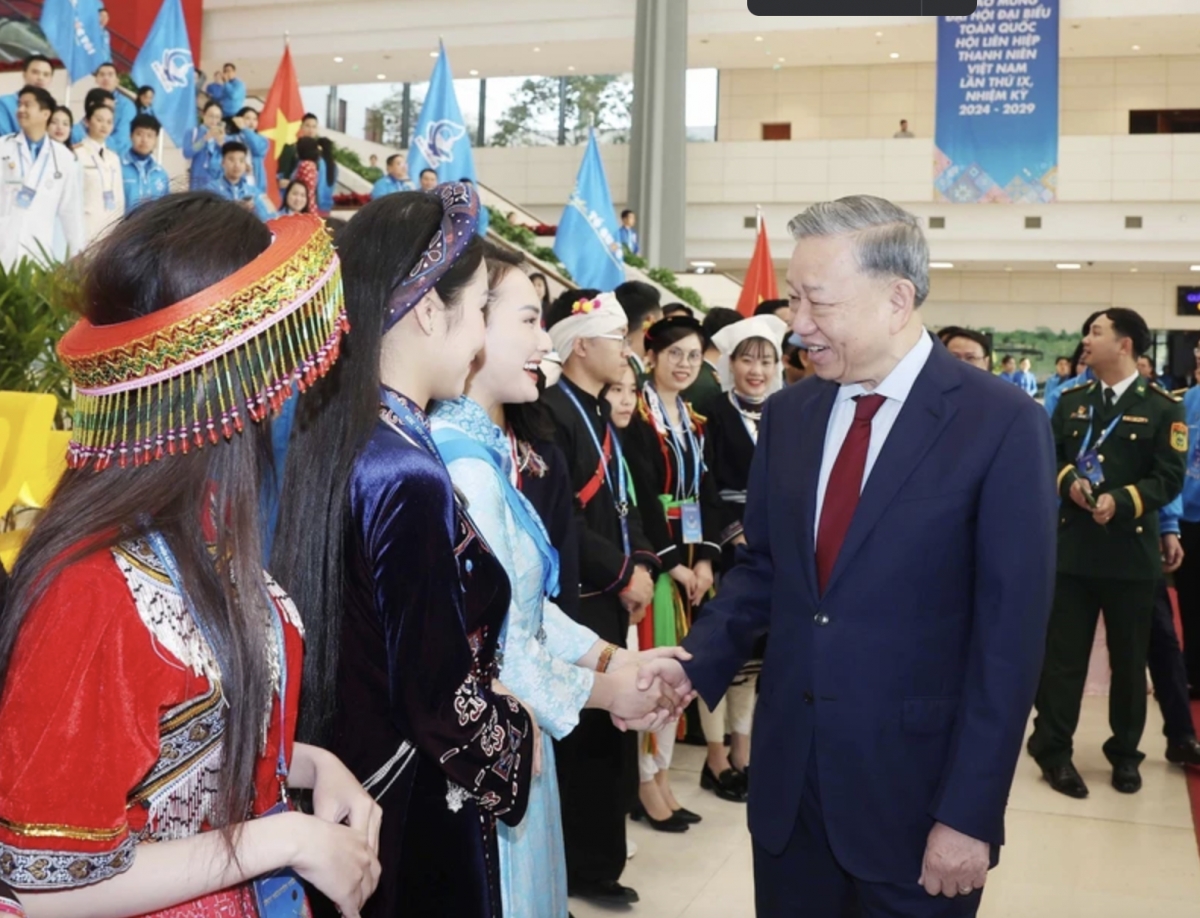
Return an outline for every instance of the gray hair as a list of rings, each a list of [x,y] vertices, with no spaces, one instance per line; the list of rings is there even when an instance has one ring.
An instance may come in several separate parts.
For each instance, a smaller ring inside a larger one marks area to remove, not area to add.
[[[855,195],[828,202],[815,203],[789,222],[788,228],[795,239],[814,237],[855,236],[855,255],[860,269],[870,275],[880,277],[897,277],[911,281],[916,290],[915,305],[919,307],[927,298],[929,291],[929,255],[928,246],[918,218],[886,199],[867,195]]]

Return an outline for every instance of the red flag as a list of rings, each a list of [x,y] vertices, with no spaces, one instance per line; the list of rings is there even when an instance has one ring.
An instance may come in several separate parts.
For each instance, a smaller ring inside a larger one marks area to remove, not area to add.
[[[259,132],[271,142],[265,160],[267,193],[277,206],[281,203],[276,175],[278,158],[284,147],[296,142],[304,113],[304,107],[289,47],[285,47],[283,56],[259,117]]]
[[[765,300],[778,298],[778,290],[776,276],[771,257],[765,223],[760,213],[755,248],[747,270],[742,291],[737,304],[737,311],[746,317],[751,317],[759,304]]]

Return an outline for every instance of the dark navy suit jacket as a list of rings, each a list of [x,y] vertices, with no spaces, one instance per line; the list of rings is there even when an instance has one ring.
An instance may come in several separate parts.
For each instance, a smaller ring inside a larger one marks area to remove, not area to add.
[[[754,785],[749,804],[750,831],[757,844],[771,854],[781,854],[794,830],[810,756],[816,756],[823,813],[832,849],[843,868],[865,881],[912,884],[919,878],[926,839],[936,820],[993,846],[993,864],[1003,837],[1004,814],[1021,742],[1038,683],[1053,589],[1056,512],[1054,446],[1045,411],[1021,390],[952,357],[936,341],[868,478],[825,595],[818,595],[814,544],[815,504],[826,429],[838,385],[812,377],[778,394],[767,403],[751,475],[744,528],[748,543],[684,644],[694,655],[685,670],[710,706],[721,697],[761,633],[770,630],[753,736]]]

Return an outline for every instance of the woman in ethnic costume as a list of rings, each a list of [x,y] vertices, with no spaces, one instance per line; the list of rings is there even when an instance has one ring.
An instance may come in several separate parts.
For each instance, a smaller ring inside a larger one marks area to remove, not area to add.
[[[510,586],[502,566],[466,514],[431,437],[426,411],[432,401],[461,397],[473,359],[484,345],[487,281],[477,229],[478,197],[470,184],[452,182],[431,191],[391,194],[364,207],[337,238],[345,269],[347,311],[355,330],[352,347],[321,386],[315,418],[301,402],[288,459],[275,557],[281,582],[305,598],[311,653],[302,718],[304,735],[328,740],[384,809],[379,890],[362,914],[376,918],[443,916],[490,918],[502,914],[495,821],[516,825],[525,811],[541,738],[530,715],[498,681],[500,639],[510,600]]]
[[[242,209],[204,194],[181,194],[143,205],[118,224],[94,252],[82,284],[86,315],[63,339],[58,350],[78,391],[69,468],[17,560],[0,625],[0,881],[15,889],[30,916],[150,915],[192,918],[254,915],[266,888],[286,888],[293,916],[307,914],[300,876],[331,897],[346,915],[356,915],[378,880],[376,851],[380,812],[345,767],[329,753],[293,741],[301,674],[302,628],[295,606],[262,570],[258,508],[259,483],[270,466],[269,419],[292,388],[306,389],[336,359],[345,322],[337,257],[319,219],[304,217],[264,225]],[[287,788],[312,788],[317,816],[286,811]]]
[[[696,380],[703,362],[703,337],[700,324],[691,316],[673,316],[655,323],[644,333],[650,374],[643,387],[637,416],[625,433],[630,468],[636,489],[646,535],[654,545],[664,572],[657,580],[652,614],[639,624],[639,647],[674,646],[688,633],[693,609],[703,601],[713,584],[713,566],[720,556],[718,517],[721,508],[713,480],[704,463],[705,424],[681,396]],[[677,729],[672,725],[639,737],[639,806],[633,818],[645,818],[652,827],[662,831],[682,832],[701,818],[680,806],[674,796],[668,779]]]
[[[707,462],[721,500],[719,523],[722,552],[720,568],[722,575],[734,566],[736,546],[746,543],[741,527],[746,504],[746,489],[763,409],[767,397],[782,387],[782,343],[788,331],[786,323],[774,315],[759,315],[731,325],[714,334],[713,345],[721,352],[716,364],[724,395],[713,403],[707,422]],[[766,640],[760,641],[752,659],[733,681],[721,703],[712,711],[701,699],[698,703],[700,718],[707,741],[707,760],[701,775],[701,787],[726,800],[743,801],[747,798],[751,727],[755,705],[757,679]],[[725,744],[725,735],[732,737],[729,748]],[[704,615],[703,605],[697,612],[697,617]]]
[[[547,462],[517,430],[539,399],[538,367],[553,345],[541,326],[541,305],[533,284],[519,268],[520,258],[488,243],[485,248],[489,291],[485,348],[474,361],[464,397],[439,404],[433,416],[433,435],[458,491],[465,497],[470,517],[505,568],[512,585],[512,599],[502,638],[504,654],[500,677],[531,709],[543,730],[542,773],[534,778],[525,818],[516,826],[499,826],[499,860],[505,913],[526,918],[568,918],[565,849],[552,739],[559,739],[573,731],[584,708],[603,709],[641,726],[660,724],[670,716],[669,704],[655,717],[662,691],[638,692],[639,656],[600,639],[593,631],[571,620],[550,598],[559,594],[559,560],[542,519],[523,491],[521,471],[548,473]],[[647,652],[641,660],[677,655],[675,648]],[[562,489],[569,501],[571,489],[563,468]]]

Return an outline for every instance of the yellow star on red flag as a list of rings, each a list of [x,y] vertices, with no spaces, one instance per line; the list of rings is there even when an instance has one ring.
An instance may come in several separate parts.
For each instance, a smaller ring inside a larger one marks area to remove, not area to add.
[[[260,133],[271,141],[264,164],[267,174],[268,194],[278,206],[279,200],[277,177],[277,161],[284,148],[296,142],[304,113],[304,109],[294,65],[290,53],[290,48],[285,48],[284,54],[260,114]]]

